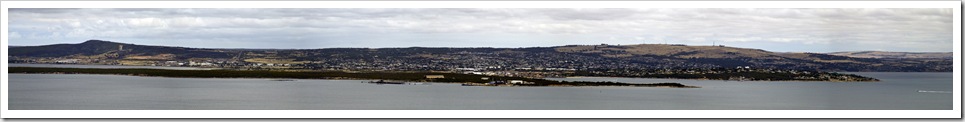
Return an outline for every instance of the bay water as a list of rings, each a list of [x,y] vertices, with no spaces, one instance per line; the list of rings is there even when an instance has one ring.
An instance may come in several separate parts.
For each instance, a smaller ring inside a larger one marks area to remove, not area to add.
[[[952,72],[928,73],[902,72],[849,72],[849,73],[878,78],[882,82],[857,82],[743,81],[699,80],[633,78],[586,77],[570,78],[548,78],[552,80],[581,81],[607,81],[637,83],[675,82],[703,88],[610,87],[499,87],[463,86],[459,84],[437,83],[417,85],[382,85],[363,83],[367,80],[337,80],[299,79],[292,81],[270,79],[220,78],[180,78],[77,74],[9,74],[9,110],[948,110],[952,109]]]

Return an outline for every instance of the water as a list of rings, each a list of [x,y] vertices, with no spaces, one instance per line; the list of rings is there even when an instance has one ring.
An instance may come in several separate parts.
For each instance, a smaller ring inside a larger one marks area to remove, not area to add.
[[[155,66],[137,66],[115,65],[87,65],[65,64],[27,64],[15,63],[11,63],[10,62],[9,67],[41,67],[64,68],[86,68],[109,69],[131,68],[148,69],[157,69],[180,70],[206,70],[219,69],[217,68],[211,68],[189,67],[177,67]]]
[[[9,74],[9,109],[14,110],[231,110],[424,110],[621,110],[629,109],[636,110],[950,110],[952,106],[952,73],[883,73],[861,72],[857,74],[879,78],[882,82],[839,83],[831,82],[782,82],[690,80],[626,78],[555,78],[556,80],[611,81],[640,83],[673,82],[704,87],[691,89],[679,88],[624,87],[496,87],[462,86],[458,84],[434,83],[430,85],[379,85],[363,83],[359,80],[315,80],[273,81],[269,79],[174,78],[103,75],[63,74]]]

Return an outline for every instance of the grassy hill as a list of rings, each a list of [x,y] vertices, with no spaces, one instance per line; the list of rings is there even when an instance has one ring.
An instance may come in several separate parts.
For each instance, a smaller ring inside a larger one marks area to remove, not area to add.
[[[953,52],[897,52],[875,51],[856,51],[854,52],[838,52],[826,53],[832,55],[844,56],[862,58],[922,58],[943,59],[949,59],[953,58]]]
[[[757,49],[720,46],[698,46],[655,44],[623,45],[573,45],[550,47],[508,48],[430,48],[420,47],[398,48],[337,48],[315,49],[213,49],[136,45],[97,40],[90,40],[79,44],[61,44],[38,46],[10,47],[10,55],[17,59],[36,57],[103,59],[148,60],[221,59],[252,63],[295,64],[304,67],[320,67],[341,66],[350,67],[393,68],[404,70],[416,69],[421,70],[444,70],[459,67],[499,67],[503,69],[543,67],[547,68],[598,69],[705,68],[725,68],[741,66],[748,66],[759,68],[828,71],[859,71],[948,72],[952,71],[952,59],[886,58],[865,58],[814,53],[789,53],[773,52]],[[119,49],[122,44],[123,50]]]
[[[818,70],[821,71],[951,71],[951,60],[917,59],[881,59],[854,57],[814,53],[789,53],[773,52],[757,49],[742,48],[721,46],[694,46],[678,45],[656,44],[641,44],[639,45],[574,45],[558,47],[554,49],[559,52],[579,54],[617,59],[628,60],[644,63],[688,63],[693,65],[710,64],[721,67],[751,66],[784,69]]]
[[[77,44],[59,44],[39,46],[29,46],[11,47],[9,48],[11,56],[31,57],[60,57],[83,56],[97,58],[123,58],[126,56],[139,56],[143,58],[144,56],[173,57],[169,59],[185,59],[195,57],[220,58],[230,58],[232,53],[220,50],[193,48],[176,47],[156,46],[150,46],[120,43],[98,40],[90,40]],[[122,46],[124,50],[120,50]]]

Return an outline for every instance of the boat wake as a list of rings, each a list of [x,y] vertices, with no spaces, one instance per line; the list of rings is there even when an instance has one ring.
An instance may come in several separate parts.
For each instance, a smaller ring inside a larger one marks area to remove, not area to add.
[[[950,91],[932,91],[922,90],[918,90],[918,92],[923,93],[954,93]]]
[[[272,79],[269,81],[281,81],[288,82],[295,81],[297,80],[291,79]]]
[[[403,85],[430,85],[430,83],[420,82],[413,82],[395,81],[390,81],[381,80],[377,81],[370,81],[366,83],[376,84],[383,85],[381,84],[386,84]],[[361,82],[364,83],[366,82]]]

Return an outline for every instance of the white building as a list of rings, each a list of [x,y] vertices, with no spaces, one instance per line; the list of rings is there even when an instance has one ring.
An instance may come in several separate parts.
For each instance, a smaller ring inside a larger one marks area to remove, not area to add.
[[[63,59],[65,60],[61,60],[55,61],[58,63],[76,63],[80,61],[79,59]]]
[[[522,80],[510,80],[509,83],[512,84],[531,84],[531,82],[527,82]]]

